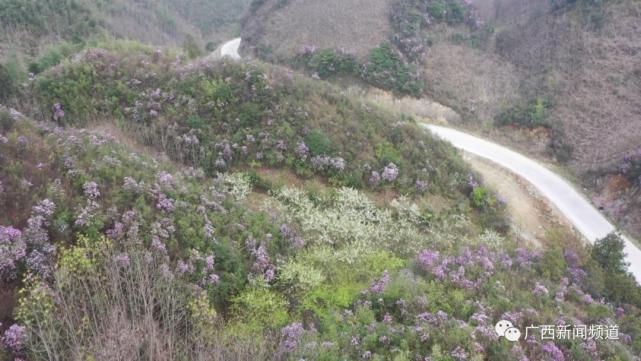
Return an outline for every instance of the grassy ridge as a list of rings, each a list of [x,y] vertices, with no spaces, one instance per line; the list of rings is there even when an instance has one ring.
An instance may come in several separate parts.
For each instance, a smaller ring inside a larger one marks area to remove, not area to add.
[[[95,49],[87,52],[82,60],[64,64],[39,77],[32,89],[42,114],[49,114],[53,103],[61,103],[65,111],[64,124],[82,126],[100,119],[112,119],[142,143],[153,146],[167,153],[173,159],[200,167],[210,174],[237,166],[246,167],[285,167],[304,177],[319,175],[326,177],[332,184],[356,187],[382,188],[392,186],[405,193],[419,194],[427,190],[456,197],[461,194],[468,174],[451,147],[424,134],[412,120],[400,118],[361,101],[336,94],[336,88],[298,77],[292,78],[286,73],[267,66],[246,65],[227,62],[175,63],[171,55],[145,51],[122,55],[117,52]],[[386,168],[398,170],[398,174],[386,180],[381,178]]]

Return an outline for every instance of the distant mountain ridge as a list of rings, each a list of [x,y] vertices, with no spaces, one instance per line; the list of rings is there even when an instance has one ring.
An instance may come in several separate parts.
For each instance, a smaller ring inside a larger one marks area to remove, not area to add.
[[[67,0],[52,2],[41,0],[0,0],[0,60],[26,54],[35,57],[42,49],[64,40],[77,43],[97,34],[102,34],[160,45],[177,45],[187,40],[192,39],[203,47],[209,42],[220,43],[235,33],[238,21],[249,4],[249,0],[183,0],[179,1],[157,0],[140,0],[134,1],[112,0],[89,1],[85,0]]]

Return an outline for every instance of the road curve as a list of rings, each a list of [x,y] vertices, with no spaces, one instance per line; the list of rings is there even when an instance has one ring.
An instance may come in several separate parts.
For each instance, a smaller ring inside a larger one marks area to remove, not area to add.
[[[453,129],[434,125],[425,125],[426,128],[439,137],[452,143],[455,147],[489,160],[503,167],[524,178],[534,186],[553,204],[562,212],[574,226],[589,242],[593,243],[597,240],[603,238],[616,229],[590,202],[565,180],[537,162],[502,146]],[[628,238],[624,236],[625,250],[630,270],[636,278],[637,282],[641,284],[641,250],[634,245]],[[238,52],[242,39],[236,38],[223,44],[221,48],[221,57],[228,56],[235,60],[242,58]]]
[[[592,243],[599,239],[603,238],[616,229],[594,206],[567,181],[544,166],[518,153],[499,145],[465,133],[450,128],[434,125],[424,125],[435,135],[452,143],[455,147],[489,160],[503,167],[524,178],[540,191],[551,203],[555,205],[583,236]],[[641,250],[634,245],[629,239],[624,236],[625,250],[630,267],[629,268],[641,285]]]
[[[234,60],[240,60],[241,58],[239,53],[238,51],[242,40],[240,37],[231,40],[223,44],[221,48],[221,57],[225,57],[227,56],[233,59]]]

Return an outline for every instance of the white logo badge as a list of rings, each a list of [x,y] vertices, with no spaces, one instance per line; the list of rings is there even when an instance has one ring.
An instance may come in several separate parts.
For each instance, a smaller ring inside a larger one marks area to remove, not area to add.
[[[519,329],[515,328],[511,322],[506,320],[500,320],[495,326],[495,331],[499,337],[505,337],[508,341],[515,342],[519,340],[521,336],[521,333]]]

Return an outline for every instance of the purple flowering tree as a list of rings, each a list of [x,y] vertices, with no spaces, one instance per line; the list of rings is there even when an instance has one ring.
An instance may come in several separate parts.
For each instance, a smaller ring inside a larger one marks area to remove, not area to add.
[[[372,171],[370,176],[368,180],[369,185],[373,187],[375,187],[379,185],[381,181],[381,176],[379,172],[377,171]]]
[[[382,172],[381,177],[384,181],[391,183],[395,181],[398,178],[399,174],[399,170],[397,166],[393,163],[390,163],[384,168]]]
[[[26,328],[17,324],[12,324],[4,333],[1,339],[3,345],[6,349],[15,354],[19,354],[23,352],[25,348],[28,336]]]
[[[304,161],[307,160],[308,157],[310,153],[309,154],[309,149],[305,143],[303,142],[299,142],[301,143],[298,143],[295,151],[297,156]]]
[[[85,206],[81,208],[75,222],[76,226],[86,227],[91,225],[92,220],[95,218],[96,214],[100,207],[100,205],[97,200],[101,196],[96,182],[91,181],[84,184],[83,186],[83,190],[86,200]]]
[[[382,276],[382,277],[374,281],[371,285],[368,290],[373,294],[382,294],[385,290],[390,282],[390,276],[388,271],[385,271]]]
[[[32,213],[27,222],[28,226],[23,232],[23,238],[27,246],[27,256],[25,260],[28,269],[46,279],[51,276],[56,251],[56,247],[49,242],[49,234],[47,229],[49,226],[55,210],[55,205],[50,199],[45,199],[36,204],[32,209]]]
[[[297,321],[282,328],[281,333],[281,351],[287,353],[291,353],[295,351],[299,345],[299,344],[305,333],[305,331],[302,324]]]
[[[27,246],[22,237],[22,232],[12,227],[6,227],[0,226],[0,279],[6,282],[14,281],[17,277],[17,265],[25,258],[27,250]]]
[[[259,247],[252,246],[252,240],[248,241],[248,245],[253,262],[251,269],[253,275],[262,277],[267,283],[273,281],[276,275],[276,268],[271,262],[269,255],[266,248],[262,243]]]
[[[563,352],[556,346],[554,342],[547,342],[543,344],[542,343],[541,350],[544,355],[545,355],[548,360],[553,361],[565,361],[565,358]]]
[[[55,103],[52,107],[52,118],[55,122],[60,124],[65,116],[65,113],[63,107],[61,103]]]

